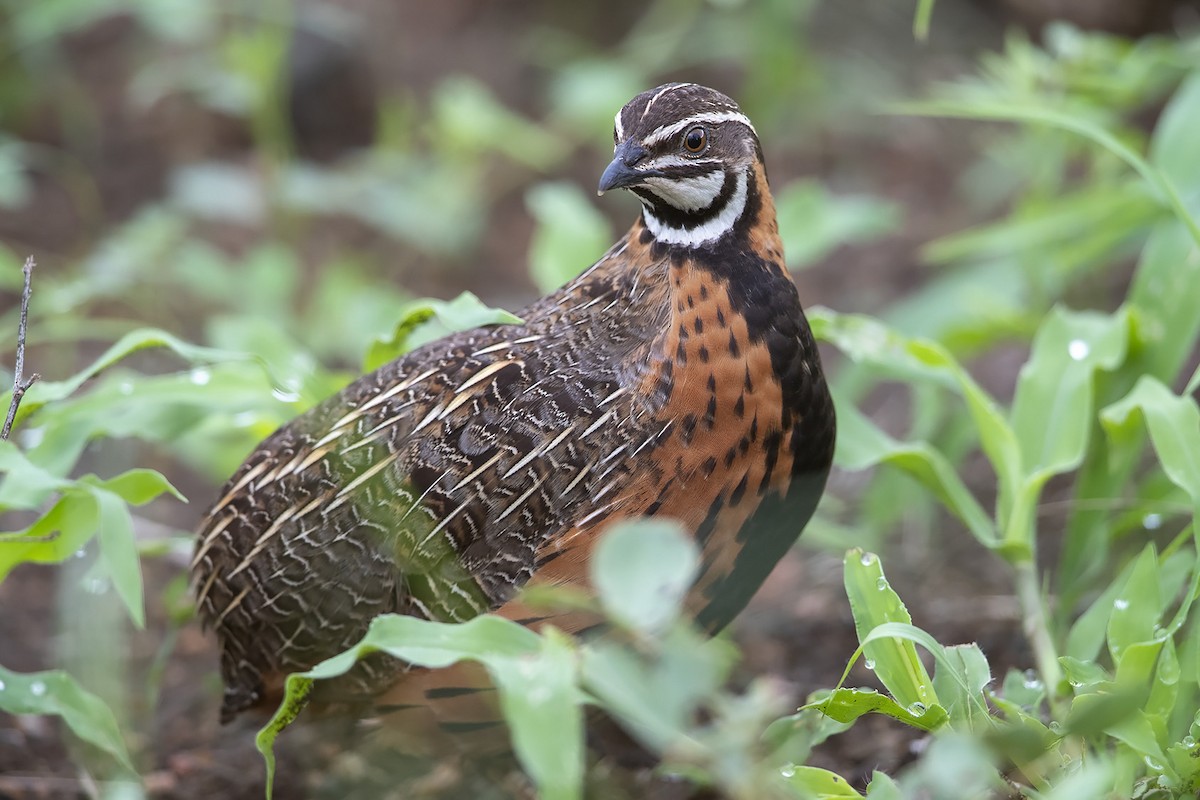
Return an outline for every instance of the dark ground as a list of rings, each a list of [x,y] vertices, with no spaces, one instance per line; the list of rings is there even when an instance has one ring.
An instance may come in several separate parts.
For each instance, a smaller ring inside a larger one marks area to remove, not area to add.
[[[957,171],[972,155],[961,128],[928,122],[884,120],[884,134],[821,140],[772,166],[775,180],[810,174],[859,190],[866,188],[901,203],[906,210],[904,231],[870,246],[844,248],[797,279],[808,302],[847,311],[875,311],[922,279],[915,251],[921,243],[966,224],[953,187]],[[219,728],[215,644],[194,622],[182,626],[165,662],[157,701],[132,701],[134,744],[149,797],[176,800],[262,798],[263,768],[252,741],[254,725]],[[119,20],[99,24],[72,38],[69,52],[99,99],[108,137],[96,145],[93,165],[107,222],[118,221],[161,193],[171,166],[202,151],[233,154],[246,146],[246,132],[230,122],[178,109],[131,117],[122,100],[126,65],[121,52],[129,32]],[[1005,566],[949,522],[945,530],[901,532],[890,540],[885,555],[890,581],[907,603],[915,622],[944,643],[979,641],[996,674],[1030,665]],[[744,656],[738,679],[771,675],[783,681],[798,704],[810,690],[834,685],[857,643],[841,583],[841,556],[801,549],[788,555],[733,629]],[[383,84],[404,82],[421,92],[450,69],[484,76],[501,97],[519,107],[530,100],[525,86],[537,77],[515,62],[505,48],[522,21],[479,2],[372,9],[381,21],[370,32],[364,68]],[[455,765],[442,765],[428,775],[365,794],[349,788],[372,767],[339,746],[328,728],[302,725],[280,739],[276,798],[469,797],[504,794],[521,781],[498,765],[483,784],[454,785]],[[0,800],[89,797],[54,720],[0,716]],[[529,296],[523,259],[531,225],[518,198],[495,212],[479,259],[501,270],[482,277],[428,270],[421,260],[398,254],[396,282],[418,292],[447,296],[466,286],[509,306]],[[0,583],[0,664],[22,672],[55,664],[59,569],[26,565]],[[903,24],[870,41],[904,40],[882,47],[912,85],[968,69],[972,52],[998,42],[1004,22],[994,10],[946,3],[940,22],[955,31],[921,50],[905,37]],[[15,250],[44,254],[50,262],[77,254],[92,234],[73,211],[62,187],[45,177],[26,211],[0,216],[0,236]],[[884,717],[871,717],[820,748],[810,763],[836,770],[862,788],[874,768],[892,772],[911,758],[914,733]],[[146,561],[148,630],[129,635],[125,673],[129,687],[154,685],[150,672],[169,628],[162,592],[178,590],[179,559],[163,558]],[[860,46],[849,32],[887,24],[834,13],[817,18],[830,35],[813,38],[850,51]],[[1012,385],[1013,358],[977,364],[982,382],[1002,394]],[[185,529],[216,489],[200,484],[181,487],[196,502],[160,522]],[[883,397],[874,410],[884,425],[904,420],[903,402]],[[326,231],[317,246],[326,251],[363,235],[354,228]],[[663,798],[687,796],[682,786],[633,784],[632,792]],[[835,475],[831,491],[850,499],[862,482],[861,476]],[[568,178],[590,185],[599,164],[579,163]],[[628,21],[618,14],[601,20],[614,37]],[[868,684],[871,676],[857,667],[850,684]],[[340,146],[321,142],[319,131],[312,134],[315,148]],[[247,234],[227,234],[236,243]]]

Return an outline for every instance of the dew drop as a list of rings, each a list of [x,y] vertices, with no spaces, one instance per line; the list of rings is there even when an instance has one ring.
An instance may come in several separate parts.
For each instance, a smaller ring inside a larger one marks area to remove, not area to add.
[[[1033,670],[1025,670],[1023,684],[1024,688],[1031,691],[1041,691],[1044,687],[1044,685]]]
[[[1115,610],[1120,611],[1126,611],[1129,607],[1129,601],[1123,598],[1116,598],[1113,604]]]
[[[1148,768],[1156,772],[1163,772],[1163,766],[1156,761],[1150,756],[1147,756],[1143,759]]]
[[[6,685],[3,680],[0,680],[0,691],[4,691],[6,687]]]
[[[864,666],[869,670],[874,670],[876,665],[875,661],[871,659],[866,659],[864,662]]]
[[[43,696],[46,692],[47,687],[45,683],[39,680],[38,680],[31,683],[29,689],[31,694],[37,697]]]
[[[1184,737],[1181,743],[1186,748],[1190,750],[1196,747],[1197,741],[1194,736],[1189,735]]]
[[[871,687],[860,687],[854,690],[855,691],[864,694],[876,694],[877,690]]]
[[[780,772],[783,777],[788,778],[794,777],[796,773],[796,769],[795,765],[790,763],[781,767]]]
[[[134,390],[134,386],[132,382],[124,381],[118,385],[118,392],[123,395],[131,395]]]
[[[77,550],[73,554],[75,558],[81,559],[86,556],[86,549],[81,547]]]
[[[190,376],[191,383],[200,386],[208,384],[211,379],[211,374],[209,370],[201,368],[196,368],[191,371]]]
[[[1051,721],[1048,727],[1052,733],[1056,734],[1061,734],[1062,730],[1061,724],[1057,721]]]
[[[1148,513],[1143,517],[1142,524],[1146,530],[1157,530],[1162,526],[1163,520],[1162,515],[1157,513]]]
[[[878,590],[883,591],[887,590],[889,586],[887,579],[885,577],[881,577],[877,579],[876,584]]]
[[[860,563],[864,566],[870,566],[873,562],[873,557],[871,553],[863,553],[860,559]]]
[[[95,576],[87,578],[83,582],[83,589],[87,592],[94,595],[104,594],[110,587],[110,583],[107,578],[99,576]]]
[[[920,702],[914,702],[907,707],[908,712],[914,716],[920,716],[926,713],[926,706]]]
[[[1068,354],[1073,360],[1080,361],[1088,357],[1090,353],[1090,346],[1086,341],[1079,339],[1073,339],[1068,346]]]

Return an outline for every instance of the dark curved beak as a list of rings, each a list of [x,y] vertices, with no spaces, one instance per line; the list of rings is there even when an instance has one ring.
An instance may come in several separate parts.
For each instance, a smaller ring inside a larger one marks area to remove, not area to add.
[[[598,195],[603,195],[606,191],[638,185],[646,178],[662,175],[658,170],[637,170],[636,165],[645,159],[649,152],[638,143],[632,140],[627,140],[619,145],[614,152],[614,157],[601,176],[598,188]]]

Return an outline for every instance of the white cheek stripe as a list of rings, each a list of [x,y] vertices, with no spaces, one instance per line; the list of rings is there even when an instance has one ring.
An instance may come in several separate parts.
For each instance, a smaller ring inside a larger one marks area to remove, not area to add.
[[[697,246],[716,239],[731,230],[744,212],[747,200],[747,172],[740,172],[738,176],[735,190],[723,209],[713,218],[701,225],[692,229],[671,227],[654,216],[650,208],[644,206],[643,215],[646,226],[658,241],[668,244],[691,246]]]
[[[644,184],[659,197],[675,208],[690,212],[694,212],[709,207],[719,195],[725,183],[725,173],[722,169],[707,174],[689,178],[675,179],[654,177],[645,179]]]
[[[701,124],[716,125],[725,122],[735,121],[744,124],[752,131],[756,132],[751,122],[745,115],[738,112],[728,112],[714,113],[709,112],[696,115],[659,128],[643,140],[643,145],[649,148],[654,145],[664,141],[693,126]]]
[[[617,112],[614,119],[614,128],[617,141],[624,139],[624,132],[621,120],[622,111]],[[614,144],[614,150],[616,145]]]

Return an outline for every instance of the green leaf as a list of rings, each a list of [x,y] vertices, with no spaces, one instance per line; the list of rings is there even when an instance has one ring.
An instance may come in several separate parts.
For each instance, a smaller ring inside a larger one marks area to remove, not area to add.
[[[606,219],[584,195],[577,185],[565,182],[548,182],[533,186],[526,192],[525,202],[536,223],[529,251],[530,275],[539,290],[545,293],[557,288],[580,273],[602,256],[612,240],[610,227]]]
[[[812,180],[797,180],[783,187],[775,196],[778,221],[788,265],[794,269],[811,264],[825,257],[837,247],[856,242],[868,241],[893,231],[900,224],[899,208],[888,201],[868,196],[840,196],[832,194],[822,183]]]
[[[869,688],[837,688],[825,699],[807,704],[805,708],[817,709],[838,722],[849,723],[868,713],[881,713],[922,730],[929,731],[937,730],[948,721],[949,716],[945,708],[935,703],[927,706],[916,702],[906,708],[892,698]]]
[[[69,674],[58,670],[30,673],[15,673],[0,666],[0,709],[12,714],[30,714],[53,715],[61,717],[75,735],[107,753],[128,773],[136,774],[116,720],[108,706],[98,697],[80,686]]]
[[[892,623],[911,625],[912,619],[900,598],[887,581],[878,556],[852,548],[844,558],[844,582],[858,636],[869,668],[873,669],[883,684],[900,705],[907,708],[918,706],[927,708],[939,703],[932,680],[921,661],[912,642],[905,639],[885,638],[868,643],[869,634],[881,625]]]
[[[934,677],[934,691],[948,712],[951,722],[957,725],[961,724],[969,730],[986,725],[992,721],[982,700],[985,687],[992,681],[990,667],[985,655],[977,644],[962,644],[944,647],[941,651],[945,658],[939,661]]]
[[[1023,105],[1012,102],[968,100],[962,101],[947,100],[898,106],[896,110],[901,113],[967,118],[981,120],[999,120],[1032,124],[1042,124],[1081,135],[1118,157],[1135,170],[1150,187],[1158,192],[1165,207],[1169,208],[1188,229],[1193,241],[1200,243],[1200,225],[1185,207],[1171,179],[1110,132],[1084,117],[1055,109],[1033,105]]]
[[[1113,370],[1124,360],[1129,334],[1129,321],[1126,313],[1107,315],[1073,312],[1058,307],[1048,316],[1035,337],[1030,357],[1020,371],[1012,409],[1012,424],[1022,453],[1024,465],[1033,479],[1038,480],[1075,468],[1081,462],[1092,425],[1093,375],[1096,370]]]
[[[848,402],[834,402],[838,409],[838,431],[836,460],[840,467],[851,470],[863,470],[879,464],[886,464],[902,470],[928,489],[944,506],[958,517],[981,543],[991,548],[998,543],[992,520],[960,478],[957,471],[941,452],[924,442],[901,443],[891,438]]]
[[[592,583],[598,590],[601,602],[609,618],[621,625],[646,634],[661,633],[677,619],[683,599],[696,576],[699,565],[699,554],[695,545],[677,522],[655,519],[645,519],[615,524],[605,532],[596,546],[590,565]]]
[[[509,312],[485,306],[473,293],[465,292],[450,302],[430,299],[415,301],[404,308],[390,337],[373,342],[364,359],[363,371],[372,371],[420,346],[439,339],[451,333],[484,326],[520,324],[523,320]]]
[[[866,796],[868,800],[903,800],[903,795],[899,786],[885,773],[875,770],[872,774],[871,780],[867,787],[867,792]]]
[[[861,794],[852,788],[844,778],[828,770],[809,766],[784,767],[784,775],[789,785],[801,791],[803,797],[815,800],[836,800],[840,798],[864,798]]]
[[[41,505],[51,493],[69,488],[72,483],[32,462],[12,441],[0,440],[0,476],[4,476],[0,487],[0,510],[13,509],[34,509]]]
[[[538,784],[548,798],[578,798],[579,785],[568,785],[571,778],[583,766],[574,760],[580,752],[581,721],[573,667],[574,653],[561,638],[544,639],[521,624],[486,614],[461,624],[437,623],[402,615],[382,615],[373,620],[364,638],[355,646],[303,672],[288,676],[284,699],[272,719],[259,732],[255,741],[265,760],[269,785],[274,772],[273,740],[302,711],[313,681],[343,675],[365,656],[380,651],[420,667],[440,668],[465,660],[479,661],[487,669],[498,689],[502,707],[514,711],[509,721],[519,759],[535,778],[555,781],[550,787]],[[550,753],[527,750],[553,738],[555,747]]]
[[[147,328],[131,331],[110,347],[88,367],[67,379],[59,381],[40,381],[34,384],[26,394],[19,411],[19,419],[27,416],[48,403],[68,397],[87,381],[133,353],[150,348],[167,348],[187,361],[203,363],[247,359],[252,358],[244,353],[200,346],[188,343],[164,331]],[[0,396],[0,402],[7,406],[8,400]]]
[[[0,580],[4,579],[13,568],[24,563],[59,563],[72,556],[92,538],[98,528],[98,509],[94,497],[84,491],[72,491],[58,499],[40,518],[24,529],[0,535]]]
[[[552,628],[543,633],[540,652],[508,659],[487,661],[489,671],[500,692],[500,704],[512,732],[514,748],[527,772],[540,788],[540,795],[548,800],[579,798],[584,772],[583,718],[578,685],[578,654],[570,639]]]
[[[142,576],[139,556],[134,535],[132,517],[126,503],[119,495],[98,486],[90,486],[91,493],[97,505],[101,562],[112,579],[116,591],[126,606],[135,625],[139,628],[144,627],[145,619]]]
[[[1200,514],[1200,411],[1191,399],[1175,395],[1160,380],[1144,375],[1125,398],[1101,410],[1101,420],[1110,439],[1119,444],[1133,436],[1139,419],[1144,420],[1163,468],[1173,483],[1188,493],[1193,502],[1194,513]]]
[[[1159,594],[1159,566],[1154,544],[1148,544],[1135,561],[1133,568],[1113,602],[1107,630],[1109,648],[1114,661],[1120,662],[1121,654],[1132,645],[1156,639],[1156,630],[1162,610],[1162,600]]]

